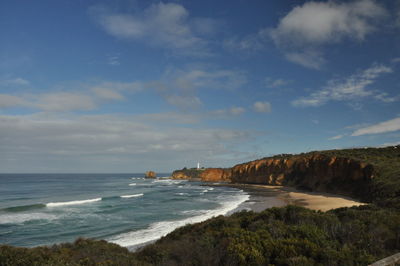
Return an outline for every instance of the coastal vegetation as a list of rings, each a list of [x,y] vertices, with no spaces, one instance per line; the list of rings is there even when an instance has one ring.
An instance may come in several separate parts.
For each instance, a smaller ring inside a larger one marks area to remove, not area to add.
[[[375,175],[368,186],[368,190],[364,192],[363,196],[365,201],[374,203],[380,206],[395,208],[400,210],[400,145],[388,147],[378,148],[348,149],[323,151],[322,153],[329,156],[337,156],[350,158],[373,165],[375,171]]]
[[[298,158],[304,159],[319,156],[350,159],[373,167],[373,174],[370,179],[362,179],[365,183],[362,190],[358,190],[361,197],[372,204],[349,208],[340,208],[326,212],[314,211],[295,206],[268,209],[259,213],[242,211],[228,217],[219,216],[200,223],[181,227],[155,242],[133,253],[122,247],[102,240],[79,239],[72,243],[65,243],[49,247],[21,248],[4,245],[0,246],[0,265],[366,265],[400,251],[400,145],[391,147],[321,151],[294,155],[285,154],[267,158],[279,159]],[[341,184],[341,189],[347,188]]]
[[[202,168],[199,169],[195,168],[188,168],[184,167],[183,169],[179,170],[175,170],[172,175],[177,179],[198,179],[200,178],[200,174],[206,169]]]
[[[336,209],[325,213],[313,211],[298,206],[289,206],[281,208],[271,208],[259,213],[249,212],[236,213],[228,217],[220,216],[198,224],[188,225],[178,229],[154,243],[134,253],[130,253],[127,249],[102,241],[79,239],[72,244],[61,244],[50,247],[22,248],[7,246],[0,246],[0,265],[367,265],[379,259],[393,254],[400,249],[400,212],[367,205],[357,207]]]
[[[373,148],[369,147],[363,148],[346,149],[334,150],[316,151],[294,155],[290,154],[283,154],[274,156],[269,158],[282,159],[287,159],[296,157],[307,158],[317,155],[321,155],[333,158],[345,158],[366,164],[369,164],[373,166],[373,177],[369,180],[364,180],[362,185],[363,189],[357,190],[357,193],[350,193],[350,196],[361,199],[363,201],[373,203],[379,206],[400,209],[400,145],[393,146],[378,148]]]

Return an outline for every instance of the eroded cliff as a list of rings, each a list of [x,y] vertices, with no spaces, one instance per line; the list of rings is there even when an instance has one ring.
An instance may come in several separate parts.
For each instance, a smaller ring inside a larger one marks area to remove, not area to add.
[[[203,169],[198,169],[194,168],[186,169],[188,168],[184,168],[180,170],[175,170],[172,174],[171,178],[174,179],[200,179],[200,174],[205,170]]]
[[[279,157],[266,158],[236,165],[234,167],[226,169],[218,168],[210,168],[198,173],[196,177],[201,178],[202,181],[242,183],[257,184],[294,186],[300,188],[315,191],[335,193],[345,195],[360,197],[366,193],[369,187],[370,182],[374,176],[374,167],[370,164],[365,163],[352,159],[325,155],[316,153],[318,154],[298,155],[290,155]],[[179,171],[172,176],[177,179],[186,179],[191,178],[190,173],[183,173]]]
[[[359,196],[365,193],[368,188],[370,182],[374,176],[374,169],[372,165],[348,158],[333,157],[320,154],[313,154],[311,155],[297,155],[286,158],[267,158],[237,165],[231,168],[231,181],[235,183],[246,183],[276,185],[282,185],[293,186],[314,191],[329,192],[354,196]]]
[[[213,168],[207,168],[201,173],[200,173],[199,177],[200,177],[202,181],[213,182],[230,182],[231,180],[231,169]]]

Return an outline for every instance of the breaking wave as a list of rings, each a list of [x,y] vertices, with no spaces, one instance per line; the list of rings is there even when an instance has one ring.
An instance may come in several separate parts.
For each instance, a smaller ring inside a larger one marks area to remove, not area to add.
[[[94,198],[96,199],[80,200],[75,201],[59,202],[51,202],[46,204],[46,207],[57,207],[62,206],[77,205],[90,203],[100,201],[103,199],[101,198]]]
[[[145,194],[141,193],[139,194],[126,195],[122,195],[119,197],[123,198],[127,198],[140,197],[144,195]]]
[[[205,212],[206,213],[202,212],[195,216],[175,221],[168,221],[158,222],[151,224],[148,228],[136,231],[132,231],[127,233],[123,233],[107,239],[107,241],[118,244],[125,247],[129,247],[130,250],[134,250],[141,246],[145,244],[156,240],[166,235],[174,230],[179,227],[189,224],[201,222],[206,220],[215,216],[224,215],[228,214],[234,210],[242,203],[249,199],[249,195],[241,193],[241,194],[231,197],[227,201],[223,202],[219,208]]]

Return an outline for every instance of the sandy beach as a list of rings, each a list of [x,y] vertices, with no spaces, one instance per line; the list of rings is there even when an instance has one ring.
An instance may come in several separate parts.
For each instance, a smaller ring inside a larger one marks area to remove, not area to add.
[[[245,209],[259,212],[272,207],[280,207],[291,204],[308,208],[313,210],[326,211],[333,209],[344,207],[349,207],[362,205],[366,204],[348,197],[328,193],[312,192],[302,191],[291,187],[263,185],[243,184],[228,184],[230,186],[242,189],[250,194],[250,199],[239,207],[239,211]]]

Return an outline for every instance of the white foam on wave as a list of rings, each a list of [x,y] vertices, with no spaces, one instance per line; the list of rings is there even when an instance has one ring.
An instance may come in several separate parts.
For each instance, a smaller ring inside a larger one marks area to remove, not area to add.
[[[123,198],[127,198],[140,197],[144,195],[145,194],[141,193],[139,194],[126,195],[122,195],[119,197]]]
[[[175,193],[175,195],[185,196],[189,195],[189,193]]]
[[[154,183],[161,183],[171,185],[176,184],[180,184],[185,181],[188,181],[186,180],[181,180],[165,179],[158,179],[151,182]]]
[[[125,247],[129,247],[130,250],[134,250],[139,247],[146,243],[154,241],[166,235],[174,230],[179,227],[189,224],[197,223],[206,220],[215,216],[224,215],[228,214],[237,208],[240,204],[249,199],[249,194],[242,194],[242,193],[233,197],[229,197],[229,201],[223,202],[219,208],[202,213],[198,215],[180,220],[174,221],[168,221],[158,222],[151,224],[148,228],[136,231],[120,234],[106,240],[108,241]]]
[[[76,205],[84,204],[89,203],[100,201],[103,199],[101,198],[94,198],[96,199],[80,200],[75,201],[61,202],[51,202],[46,204],[46,207],[57,207],[61,206]]]
[[[21,213],[17,214],[12,214],[0,215],[0,224],[21,224],[28,221],[39,220],[53,220],[57,218],[57,216],[52,214],[40,213]]]
[[[152,181],[152,183],[172,183],[173,180],[169,179],[159,179]]]
[[[208,187],[204,189],[204,186],[201,186],[197,189],[201,189],[203,193],[206,192],[214,190],[214,188],[212,187]],[[233,192],[238,192],[238,190],[237,190]],[[242,192],[241,190],[240,192]]]
[[[130,183],[129,186],[136,186],[136,183]]]
[[[181,211],[182,214],[189,215],[196,215],[205,214],[209,211],[207,210],[184,210],[186,211]]]

